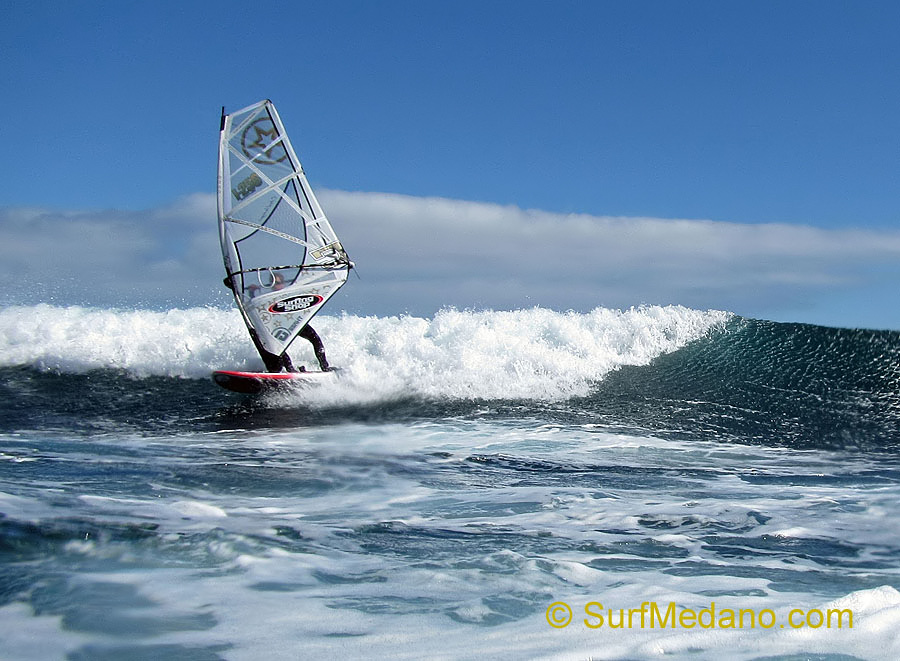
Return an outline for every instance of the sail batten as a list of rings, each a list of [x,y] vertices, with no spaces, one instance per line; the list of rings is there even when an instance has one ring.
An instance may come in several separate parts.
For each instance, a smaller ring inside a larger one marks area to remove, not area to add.
[[[218,199],[220,237],[227,277],[248,328],[266,350],[276,355],[284,352],[304,326],[346,281],[351,262],[311,188],[274,105],[268,100],[224,116],[220,133]]]

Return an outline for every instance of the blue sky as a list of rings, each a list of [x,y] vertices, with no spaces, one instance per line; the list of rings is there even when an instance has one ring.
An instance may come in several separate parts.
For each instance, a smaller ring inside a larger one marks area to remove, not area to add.
[[[483,227],[498,245],[519,228],[542,238],[532,246],[515,239],[521,263],[561,249],[567,218],[589,217],[597,261],[610,262],[607,218],[672,220],[672,224],[615,227],[619,258],[615,272],[575,269],[582,295],[565,299],[573,309],[658,303],[724,308],[750,316],[841,325],[900,328],[898,235],[900,159],[900,4],[892,2],[253,2],[6,2],[0,10],[0,83],[7,93],[0,122],[4,156],[0,161],[0,231],[27,243],[25,208],[42,211],[43,231],[56,232],[76,216],[115,250],[116,233],[101,231],[174,214],[201,234],[122,234],[122,269],[131,255],[157,270],[183,268],[187,240],[200,242],[214,180],[219,108],[237,109],[266,97],[274,99],[314,186],[329,191],[347,218],[330,217],[367,279],[342,300],[349,311],[427,314],[440,306],[553,307],[553,300],[515,292],[535,291],[528,269],[511,267],[504,297],[459,292],[477,289],[485,259],[473,260],[466,273],[429,290],[428,262],[404,301],[404,285],[416,277],[387,264],[388,246],[420,240],[409,252],[441,252],[425,235],[393,223],[383,251],[353,250],[354,233],[368,237],[372,205],[389,200],[419,209],[408,222],[429,215],[434,197],[462,202],[466,213],[492,217],[502,209],[505,235]],[[666,252],[674,228],[710,228],[709,244]],[[792,227],[810,228],[817,251],[784,251]],[[15,264],[34,284],[51,266],[36,248],[32,262]],[[383,307],[372,306],[367,286],[396,292]],[[541,230],[527,229],[527,210],[543,211]],[[93,276],[103,291],[102,273],[121,267],[110,263]],[[671,278],[659,266],[669,254],[673,262]],[[152,250],[128,252],[148,241],[158,243]],[[61,298],[93,302],[68,290]],[[639,233],[640,244],[622,239]],[[676,226],[677,218],[700,224]]]

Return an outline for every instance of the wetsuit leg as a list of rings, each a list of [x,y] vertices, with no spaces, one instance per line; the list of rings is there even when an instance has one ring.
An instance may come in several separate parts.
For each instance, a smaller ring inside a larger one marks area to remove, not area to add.
[[[331,371],[326,356],[324,346],[320,338],[316,332],[308,323],[300,332],[299,335],[311,343],[322,371]]]
[[[291,359],[286,352],[280,356],[283,367],[285,371],[290,372],[294,372],[296,371],[292,363]]]
[[[292,372],[294,370],[290,357],[285,353],[278,355],[274,354],[268,351],[263,347],[255,333],[251,331],[251,336],[268,372],[277,373],[284,371]]]
[[[284,371],[291,372],[295,371],[291,360],[287,353],[283,353],[279,356],[268,351],[261,344],[255,331],[251,330],[250,335],[263,361],[268,372],[277,373]],[[229,289],[234,290],[234,285],[230,276],[225,278],[223,282]]]
[[[286,369],[285,358],[289,364],[290,360],[285,354],[279,355],[281,356],[269,352],[264,349],[260,348],[260,353],[266,367],[269,372],[277,373]],[[292,371],[291,369],[287,369],[287,371]]]

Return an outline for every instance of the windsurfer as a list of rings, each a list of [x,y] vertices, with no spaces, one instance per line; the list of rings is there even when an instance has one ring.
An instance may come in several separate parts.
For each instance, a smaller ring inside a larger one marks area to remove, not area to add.
[[[308,182],[273,104],[266,100],[221,117],[219,139],[217,220],[228,285],[268,372],[304,371],[302,367],[295,367],[286,352],[298,335],[311,343],[321,371],[330,371],[321,339],[308,322],[345,282],[352,265]]]
[[[270,352],[263,347],[257,336],[255,330],[251,329],[250,334],[255,346],[260,354],[267,370],[272,373],[306,371],[302,368],[297,371],[286,351],[279,355]],[[326,372],[332,370],[327,360],[323,342],[317,333],[310,325],[306,324],[297,335],[307,340],[311,343],[321,371]],[[276,273],[274,278],[273,289],[278,290],[284,287],[284,280],[281,273]],[[233,285],[230,277],[226,277],[223,282],[228,288],[233,290]]]

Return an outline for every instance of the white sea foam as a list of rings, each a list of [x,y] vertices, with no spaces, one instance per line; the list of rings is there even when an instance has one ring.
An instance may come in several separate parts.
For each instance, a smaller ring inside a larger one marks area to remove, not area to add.
[[[355,401],[413,395],[440,398],[502,398],[557,399],[588,393],[590,384],[623,365],[640,365],[681,347],[727,321],[729,313],[672,306],[638,308],[622,311],[599,308],[589,313],[562,313],[540,308],[512,311],[470,311],[442,310],[430,319],[406,316],[394,317],[318,316],[314,326],[325,340],[330,362],[343,368],[342,378],[333,385],[318,389],[312,398],[321,402]],[[11,307],[0,311],[0,366],[26,365],[63,372],[80,372],[101,368],[122,369],[137,377],[154,375],[205,379],[213,369],[261,369],[261,363],[235,310],[199,308],[158,311],[41,306]],[[310,346],[299,339],[290,349],[295,362],[315,366]]]
[[[73,597],[60,598],[73,626],[51,609],[37,610],[15,602],[0,609],[0,622],[11,659],[101,656],[133,642],[132,656],[151,655],[153,645],[182,645],[184,651],[223,648],[226,659],[364,658],[739,659],[830,654],[884,660],[900,658],[900,595],[892,586],[867,582],[868,566],[887,565],[897,537],[896,522],[881,513],[898,499],[895,484],[873,489],[848,479],[885,469],[883,460],[860,454],[808,452],[609,434],[591,428],[456,420],[372,426],[352,425],[187,436],[176,439],[185,456],[154,451],[171,446],[172,439],[134,438],[121,454],[101,453],[94,461],[122,461],[136,452],[162,476],[191,467],[188,480],[161,477],[151,493],[83,494],[73,499],[28,486],[20,495],[0,493],[0,509],[12,520],[45,524],[50,542],[74,525],[79,534],[46,561],[67,583],[43,589],[88,596],[96,583],[122,598],[120,619],[101,627],[80,616],[96,604],[78,605]],[[583,606],[594,599],[615,610],[637,608],[646,600],[700,611],[705,608],[771,610],[778,620],[772,628],[587,628]],[[748,544],[777,534],[858,548],[859,558],[847,558],[852,587],[827,585],[841,574],[816,558],[812,547],[754,551]],[[784,625],[791,609],[851,609],[854,627],[793,629]],[[567,629],[553,629],[544,610],[556,600],[570,603],[575,615]],[[474,455],[523,460],[536,471],[486,467],[479,477]],[[803,479],[776,486],[743,477],[778,477],[789,471],[798,478],[838,474],[844,479],[813,484]],[[218,484],[208,479],[236,460],[253,474],[236,471]],[[740,543],[741,554],[717,553],[716,534]],[[90,521],[105,522],[106,536],[82,536],[78,526]],[[647,557],[641,543],[668,547],[663,557]],[[678,568],[708,562],[707,570],[684,574]],[[877,571],[879,581],[890,582],[893,570],[888,565]],[[202,463],[191,459],[204,447],[214,452]],[[72,494],[98,486],[71,481]],[[579,468],[561,476],[543,465]],[[256,486],[253,475],[272,480],[268,489]],[[111,453],[122,450],[112,440],[100,442]],[[226,447],[228,463],[212,462]],[[307,477],[320,487],[299,488]]]

